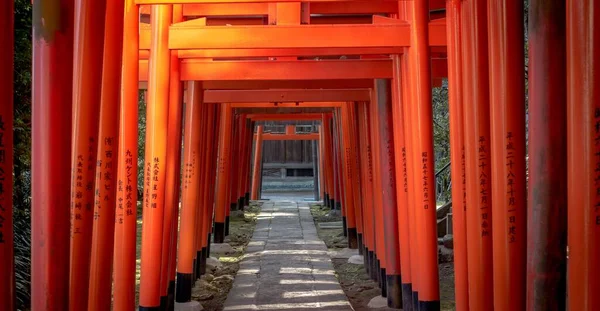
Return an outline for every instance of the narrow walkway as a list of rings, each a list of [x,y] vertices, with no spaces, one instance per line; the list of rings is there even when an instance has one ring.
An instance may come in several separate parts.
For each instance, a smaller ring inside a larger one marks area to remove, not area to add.
[[[276,201],[264,203],[251,241],[247,248],[246,256],[242,261],[232,288],[225,303],[225,310],[325,310],[329,311],[346,310],[353,310],[335,276],[333,267],[325,243],[319,239],[307,202]]]

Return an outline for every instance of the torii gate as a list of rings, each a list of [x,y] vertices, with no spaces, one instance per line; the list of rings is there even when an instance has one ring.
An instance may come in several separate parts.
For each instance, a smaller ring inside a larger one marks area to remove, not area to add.
[[[365,255],[367,269],[388,298],[388,306],[413,310],[440,310],[433,170],[431,87],[449,75],[452,157],[454,182],[453,195],[457,310],[490,310],[563,309],[591,311],[599,305],[600,277],[600,194],[597,190],[599,102],[597,66],[600,60],[599,9],[594,0],[531,0],[529,8],[529,187],[526,187],[524,34],[522,1],[443,1],[251,0],[57,0],[33,5],[32,175],[32,310],[109,310],[135,310],[137,131],[138,87],[148,88],[140,310],[164,310],[169,303],[189,301],[191,284],[200,272],[209,247],[212,206],[216,203],[215,234],[233,198],[247,189],[239,177],[237,185],[227,181],[232,160],[214,155],[235,146],[245,151],[244,161],[248,162],[248,142],[251,138],[248,123],[238,122],[235,136],[232,103],[209,104],[202,101],[211,90],[333,89],[370,89],[370,99],[340,107],[323,125],[324,141],[334,166],[333,203],[345,205],[348,241]],[[0,94],[5,97],[0,108],[1,188],[11,189],[12,147],[12,134],[12,48],[0,49]],[[0,298],[6,309],[14,309],[13,257],[11,195],[6,193],[0,196],[1,227]],[[1,46],[13,46],[13,0],[0,5]],[[185,121],[181,229],[177,232],[179,185],[182,115]],[[186,106],[183,113],[183,81],[188,81]],[[244,16],[237,24],[221,15]],[[332,15],[321,18],[310,13]],[[338,14],[364,15],[355,18]]]

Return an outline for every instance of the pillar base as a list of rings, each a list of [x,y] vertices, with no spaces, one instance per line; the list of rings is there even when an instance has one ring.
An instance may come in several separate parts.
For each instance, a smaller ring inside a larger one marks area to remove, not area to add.
[[[210,252],[211,240],[212,234],[210,233],[208,233],[207,238],[206,254],[206,258],[210,257]]]
[[[166,310],[168,305],[168,296],[161,296],[160,299],[160,310]]]
[[[197,266],[197,259],[195,258],[193,259],[192,270],[193,270],[192,275],[192,286],[194,285],[195,281],[198,277],[196,268]]]
[[[230,222],[230,216],[226,216],[224,228],[224,234],[225,236],[229,236]]]
[[[174,311],[175,295],[175,280],[170,280],[169,282],[168,289],[168,293],[167,298],[168,296],[168,302],[166,310],[169,311]]]
[[[207,251],[206,247],[203,247],[199,253],[198,251],[199,265],[199,271],[198,275],[200,276],[206,274],[206,263],[207,257],[206,253]]]
[[[342,208],[341,206],[341,202],[337,201],[336,200],[334,207],[335,205],[335,209],[341,212]]]
[[[372,280],[376,282],[378,281],[378,273],[377,273],[379,270],[378,264],[378,260],[376,258],[375,253],[371,251],[370,254],[370,260],[371,266],[370,270],[371,274],[370,275]]]
[[[363,255],[366,253],[364,253],[363,236],[361,233],[358,233],[357,237],[358,239],[358,249],[359,255]]]
[[[196,258],[196,267],[195,265],[196,274],[197,278],[201,278],[199,277],[204,274],[204,272],[202,268],[202,266],[205,266],[206,258],[203,257],[202,249],[199,251],[197,251]]]
[[[406,284],[402,284],[402,290],[403,310],[406,311],[413,311],[412,298],[412,283],[404,283]]]
[[[330,209],[335,210],[335,200],[331,198],[329,200],[329,205]]]
[[[412,294],[412,304],[413,310],[418,310],[419,306],[418,291],[413,291]]]
[[[237,210],[242,211],[243,211],[244,205],[244,197],[240,197],[239,199],[238,197],[237,206]]]
[[[386,274],[386,270],[385,268],[381,268],[380,271],[380,276],[381,282],[380,280],[381,290],[381,296],[383,297],[387,297],[387,285]]]
[[[419,311],[436,311],[440,310],[440,301],[419,301]]]
[[[375,279],[374,280],[378,283],[378,287],[382,288],[381,287],[381,272],[380,274],[381,268],[381,264],[379,259],[376,259],[376,264],[375,269],[373,272]],[[378,255],[375,255],[375,259],[377,256]]]
[[[214,243],[224,243],[225,231],[225,223],[219,222],[215,222],[214,225]]]
[[[175,296],[176,302],[187,302],[191,300],[191,296],[192,284],[193,281],[191,273],[180,273],[178,272],[176,276],[177,281],[176,282],[176,291]],[[140,309],[141,311],[141,306]]]
[[[161,307],[160,306],[156,307],[151,307],[139,306],[138,310],[141,311],[162,311]]]
[[[238,207],[237,200],[234,202],[230,203],[230,211],[234,211],[237,210],[237,205]]]
[[[364,261],[364,265],[367,275],[371,276],[370,275],[370,264],[369,251],[367,247],[365,247],[365,254],[363,255]]]
[[[357,229],[355,228],[349,228],[347,229],[348,237],[348,247],[351,249],[356,249],[358,248],[358,244]]]
[[[392,308],[401,309],[403,308],[401,276],[399,275],[387,275],[386,277],[387,299],[388,307]]]
[[[346,221],[346,217],[344,216],[342,216],[342,221],[343,233],[346,238],[348,235],[347,229],[348,230]]]
[[[248,206],[250,202],[250,193],[248,192],[246,192],[244,197],[245,201],[245,205]]]
[[[167,299],[169,300],[167,304],[167,311],[174,311],[175,309],[175,280],[171,280],[170,282],[169,280],[169,286],[167,289]]]

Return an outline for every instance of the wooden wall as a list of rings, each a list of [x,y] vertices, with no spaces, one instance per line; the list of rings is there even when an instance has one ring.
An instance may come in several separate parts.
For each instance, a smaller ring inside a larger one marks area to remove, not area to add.
[[[293,163],[312,163],[312,141],[264,141],[263,145],[264,163],[280,163],[284,164]]]
[[[263,147],[264,163],[298,164],[312,164],[312,141],[263,141]],[[264,122],[265,132],[280,133],[284,133],[286,124],[298,125],[297,131],[314,131],[314,128],[311,128],[314,122],[310,121],[293,121],[283,122],[279,121],[277,122]]]

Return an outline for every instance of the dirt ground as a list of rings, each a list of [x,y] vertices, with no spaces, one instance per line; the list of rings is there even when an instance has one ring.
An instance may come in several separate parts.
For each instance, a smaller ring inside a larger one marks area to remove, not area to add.
[[[361,311],[372,310],[366,306],[372,298],[381,294],[378,284],[370,279],[362,265],[347,264],[347,260],[339,259],[334,259],[333,263],[336,275],[345,293],[353,307],[357,311]],[[453,263],[443,263],[439,265],[440,279],[441,310],[446,311],[455,310],[454,305],[454,274]],[[322,238],[330,250],[337,250],[347,247],[347,239],[344,237],[341,229],[320,229],[317,224],[318,237]],[[315,223],[341,221],[341,216],[331,215],[330,209],[317,205],[312,205],[311,210]],[[387,308],[376,309],[379,310],[395,310]]]

